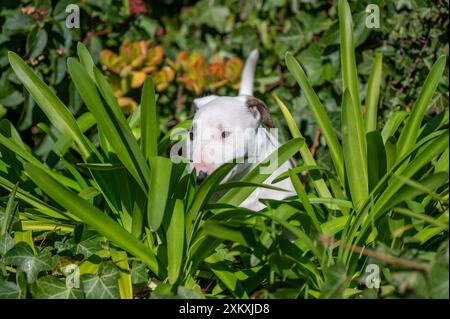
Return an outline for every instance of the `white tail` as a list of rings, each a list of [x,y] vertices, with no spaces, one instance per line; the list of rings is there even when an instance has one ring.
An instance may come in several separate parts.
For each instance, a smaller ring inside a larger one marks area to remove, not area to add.
[[[242,72],[241,79],[239,94],[240,95],[252,95],[253,93],[253,84],[255,71],[257,62],[259,57],[259,53],[257,49],[254,49],[250,54],[246,61]]]

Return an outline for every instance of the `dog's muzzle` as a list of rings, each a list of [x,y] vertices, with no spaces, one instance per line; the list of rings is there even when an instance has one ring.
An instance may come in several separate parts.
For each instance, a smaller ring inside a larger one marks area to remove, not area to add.
[[[197,183],[200,184],[202,183],[205,178],[206,180],[207,174],[205,171],[200,170],[200,171],[197,177]]]

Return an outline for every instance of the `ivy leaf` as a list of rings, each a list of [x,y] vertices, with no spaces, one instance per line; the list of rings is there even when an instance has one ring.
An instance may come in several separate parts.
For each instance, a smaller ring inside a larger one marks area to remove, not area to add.
[[[44,250],[36,256],[35,256],[31,247],[27,243],[23,242],[19,242],[11,249],[5,254],[4,259],[5,264],[12,264],[17,266],[17,271],[25,272],[27,279],[27,283],[33,283],[36,279],[38,275],[41,271],[51,270],[54,264],[52,258],[51,253],[48,249]]]
[[[431,298],[442,299],[449,299],[449,260],[444,256],[439,257],[433,264],[431,270],[430,277],[431,275],[430,285],[431,289],[430,294],[431,292]]]
[[[76,250],[76,254],[83,254],[85,258],[88,258],[100,250],[103,249],[103,245],[102,245],[105,240],[104,237],[100,236],[96,231],[90,230],[84,230],[81,236],[81,239],[77,245]]]
[[[131,273],[132,284],[138,284],[147,283],[149,278],[147,271],[147,269],[146,264],[142,262],[137,262],[135,260],[132,264],[132,268]]]
[[[81,280],[83,288],[86,298],[91,299],[116,299],[120,297],[118,282],[119,275],[119,271],[116,266],[111,263],[105,263],[101,265],[98,273],[94,275],[90,274],[86,274],[81,276]]]
[[[230,11],[227,7],[223,6],[213,6],[206,9],[208,10],[203,11],[204,13],[199,17],[199,21],[200,23],[204,23],[220,32],[224,32],[226,21],[227,18],[230,13]]]
[[[16,283],[7,281],[3,281],[5,282],[0,282],[0,299],[15,299],[19,298],[20,294],[20,289],[17,285]]]
[[[46,276],[37,280],[36,283],[38,290],[34,298],[45,299],[80,299],[84,297],[82,289],[76,288],[72,288],[66,285],[65,279],[60,279],[50,276]]]
[[[322,62],[321,58],[323,50],[317,43],[313,43],[308,46],[308,48],[302,51],[299,56],[299,60],[306,70],[306,74],[307,73],[312,85],[320,84],[319,81],[321,77],[322,69]]]
[[[0,237],[0,255],[5,255],[6,251],[7,252],[14,247],[15,243],[14,239],[7,233],[6,233],[1,236]]]

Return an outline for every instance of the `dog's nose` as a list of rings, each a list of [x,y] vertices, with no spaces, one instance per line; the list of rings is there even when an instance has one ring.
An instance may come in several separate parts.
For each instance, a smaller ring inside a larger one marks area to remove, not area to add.
[[[197,182],[198,184],[202,183],[205,178],[207,177],[207,173],[204,171],[200,170],[200,171],[197,177]]]

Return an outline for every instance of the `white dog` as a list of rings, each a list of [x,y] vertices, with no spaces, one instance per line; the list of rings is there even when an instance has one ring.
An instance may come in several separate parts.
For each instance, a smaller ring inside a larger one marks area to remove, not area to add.
[[[275,136],[262,126],[273,127],[272,120],[265,104],[260,100],[252,96],[253,92],[253,81],[258,55],[258,50],[253,50],[246,62],[242,74],[239,95],[235,97],[211,95],[195,99],[194,104],[196,108],[196,113],[193,120],[193,127],[189,134],[192,151],[190,161],[190,169],[195,169],[199,183],[222,164],[246,157],[245,162],[239,162],[224,180],[239,179],[261,162],[280,146]],[[240,206],[257,211],[265,207],[259,200],[260,198],[273,199],[282,199],[294,195],[294,189],[290,180],[287,178],[272,185],[287,191],[281,191],[258,187]],[[291,161],[287,161],[271,173],[264,183],[269,184],[279,175],[292,167]]]

